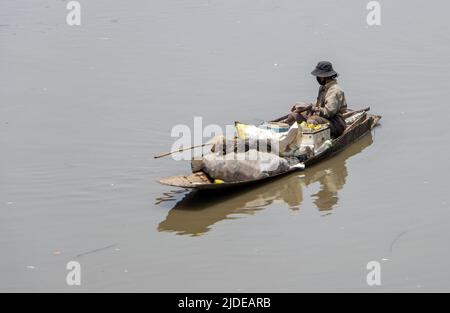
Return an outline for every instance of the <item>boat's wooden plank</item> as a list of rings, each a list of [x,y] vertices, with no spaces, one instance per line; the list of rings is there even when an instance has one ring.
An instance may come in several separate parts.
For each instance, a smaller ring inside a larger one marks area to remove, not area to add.
[[[382,117],[381,116],[373,115],[372,114],[373,123],[372,121],[371,129],[372,129],[378,124]]]
[[[211,184],[211,180],[208,177],[204,172],[199,172],[188,175],[176,176],[166,178],[159,181],[161,183],[167,185],[182,187],[188,188],[192,188],[196,186],[197,185],[207,184]]]

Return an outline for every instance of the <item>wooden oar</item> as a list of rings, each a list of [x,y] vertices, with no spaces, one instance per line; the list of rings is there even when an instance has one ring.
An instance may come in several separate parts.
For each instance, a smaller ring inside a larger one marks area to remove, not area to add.
[[[175,153],[179,153],[190,150],[197,148],[209,146],[214,145],[214,143],[205,143],[207,144],[198,145],[187,148],[177,150],[166,153],[165,153],[158,155],[154,156],[154,159],[156,159],[171,155]]]
[[[367,115],[368,114],[363,114],[360,116],[354,121],[353,122],[350,126],[345,129],[344,134],[349,132],[353,130],[356,126],[358,126],[361,121],[366,119]]]
[[[362,112],[366,112],[370,110],[370,107],[366,107],[366,108],[358,110],[347,112],[343,114],[343,117],[346,118],[358,113]],[[279,122],[288,118],[289,117],[289,113],[288,115],[286,115],[271,121],[272,122]]]
[[[343,117],[344,119],[361,112],[366,112],[370,110],[370,107],[366,107],[366,108],[358,110],[347,112],[343,114]]]
[[[279,122],[288,118],[289,115],[284,115],[286,116],[283,116],[274,120],[273,120],[269,122],[273,122],[276,123],[274,122]]]

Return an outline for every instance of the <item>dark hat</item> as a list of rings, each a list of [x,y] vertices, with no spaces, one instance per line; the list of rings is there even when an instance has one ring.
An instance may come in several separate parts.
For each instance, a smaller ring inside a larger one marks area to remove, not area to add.
[[[335,71],[334,70],[331,63],[327,61],[322,61],[318,63],[316,67],[311,73],[313,75],[319,77],[330,77],[335,75],[338,76],[339,74]]]

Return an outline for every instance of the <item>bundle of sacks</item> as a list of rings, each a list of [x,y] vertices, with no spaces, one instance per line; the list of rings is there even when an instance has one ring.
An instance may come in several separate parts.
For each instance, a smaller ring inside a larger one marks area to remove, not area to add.
[[[290,166],[287,160],[284,159],[275,154],[264,152],[262,152],[252,149],[243,153],[238,153],[232,152],[226,155],[218,154],[215,153],[207,155],[203,158],[204,168],[203,170],[211,177],[228,182],[242,181],[260,179],[280,173],[289,170]]]
[[[237,137],[232,139],[220,136],[213,139],[213,144],[212,153],[205,156],[201,159],[192,161],[192,171],[196,172],[201,170],[205,172],[214,179],[229,182],[243,181],[260,179],[287,171],[294,166],[298,168],[304,168],[303,164],[297,161],[293,164],[284,157],[294,156],[299,153],[302,133],[297,123],[295,123],[285,132],[278,133],[274,131],[240,123],[236,123]]]

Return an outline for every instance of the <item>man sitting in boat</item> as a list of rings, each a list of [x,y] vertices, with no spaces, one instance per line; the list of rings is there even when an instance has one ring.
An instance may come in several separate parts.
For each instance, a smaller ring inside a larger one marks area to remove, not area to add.
[[[295,122],[305,122],[316,125],[319,124],[329,124],[330,128],[331,137],[335,138],[340,136],[345,130],[346,124],[342,114],[346,112],[347,105],[344,93],[342,89],[337,82],[338,73],[333,68],[331,63],[327,61],[318,62],[316,68],[310,73],[315,76],[320,86],[317,101],[311,104],[301,103],[297,103],[292,107],[291,112],[285,122],[291,125]]]

